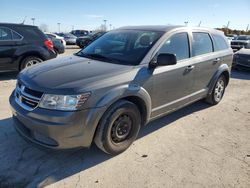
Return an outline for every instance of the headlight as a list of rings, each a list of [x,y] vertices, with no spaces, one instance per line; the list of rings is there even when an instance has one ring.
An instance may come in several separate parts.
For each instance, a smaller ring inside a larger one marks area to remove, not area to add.
[[[62,110],[67,111],[67,110],[71,111],[79,109],[82,105],[86,102],[90,95],[90,93],[83,93],[85,94],[77,95],[58,95],[48,94],[44,94],[39,104],[39,107],[49,109]]]
[[[239,55],[238,54],[234,54],[234,58],[237,59],[239,58]]]

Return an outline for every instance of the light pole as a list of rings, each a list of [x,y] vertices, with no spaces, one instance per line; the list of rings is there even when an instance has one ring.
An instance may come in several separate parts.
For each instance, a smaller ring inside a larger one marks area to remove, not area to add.
[[[35,24],[35,18],[31,18],[31,19],[33,23],[33,27]]]
[[[57,23],[58,25],[58,31],[60,34],[60,24],[62,23]]]
[[[109,24],[110,29],[111,31],[112,24]]]
[[[188,26],[188,21],[183,22],[185,23],[185,26]]]
[[[72,32],[74,29],[74,25],[72,25]]]
[[[105,28],[106,31],[107,29],[107,24],[106,26],[107,20],[105,20],[107,19],[103,20]]]

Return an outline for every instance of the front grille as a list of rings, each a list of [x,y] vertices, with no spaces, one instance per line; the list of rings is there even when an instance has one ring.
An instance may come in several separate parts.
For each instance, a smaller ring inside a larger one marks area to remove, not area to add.
[[[35,90],[33,90],[25,86],[19,82],[18,81],[15,91],[15,99],[18,104],[25,109],[29,111],[30,111],[37,107],[42,97],[43,93]]]

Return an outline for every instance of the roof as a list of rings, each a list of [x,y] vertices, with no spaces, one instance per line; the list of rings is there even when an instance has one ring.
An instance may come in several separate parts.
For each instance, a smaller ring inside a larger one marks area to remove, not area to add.
[[[3,26],[18,26],[31,27],[37,27],[32,25],[27,25],[20,23],[1,23],[0,21],[0,25]]]
[[[144,26],[127,26],[118,28],[118,29],[125,30],[142,30],[155,31],[159,31],[168,32],[168,31],[180,28],[184,28],[200,30],[204,30],[206,31],[219,33],[221,32],[212,28],[202,27],[193,27],[177,25],[146,25]]]
[[[183,27],[184,26],[170,25],[172,26],[160,25],[143,25],[141,26],[127,26],[118,28],[118,29],[131,30],[143,30],[158,31],[164,31],[164,32],[174,29]]]

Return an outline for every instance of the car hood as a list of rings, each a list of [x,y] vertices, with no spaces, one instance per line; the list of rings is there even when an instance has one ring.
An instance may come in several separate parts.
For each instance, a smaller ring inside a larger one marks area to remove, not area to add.
[[[250,55],[250,49],[243,48],[241,49],[237,52],[235,54],[241,55],[240,54],[246,55]]]
[[[249,43],[249,40],[233,40],[230,42],[236,42],[245,43]]]
[[[66,57],[53,59],[23,70],[19,73],[18,79],[26,86],[38,91],[50,93],[55,93],[74,94],[79,92],[83,92],[85,88],[93,83],[100,82],[105,79],[109,79],[113,76],[116,76],[122,73],[133,69],[133,66],[121,65],[104,62],[81,57],[75,55],[71,55]]]

